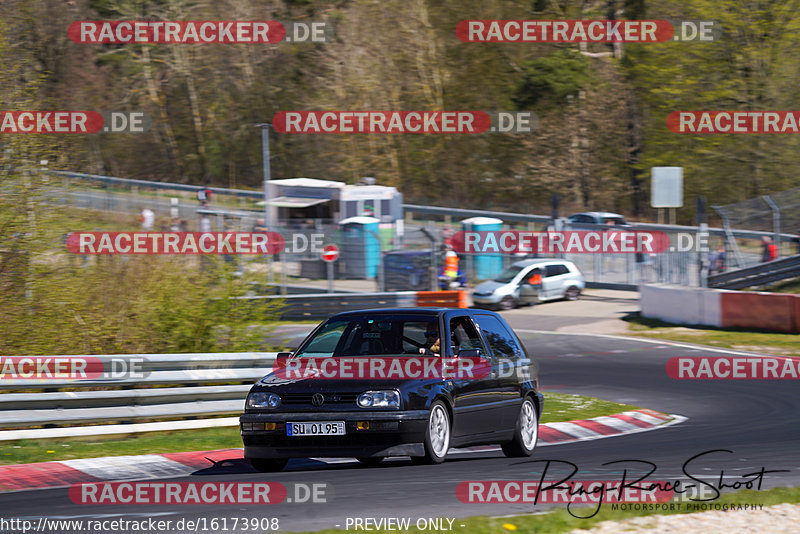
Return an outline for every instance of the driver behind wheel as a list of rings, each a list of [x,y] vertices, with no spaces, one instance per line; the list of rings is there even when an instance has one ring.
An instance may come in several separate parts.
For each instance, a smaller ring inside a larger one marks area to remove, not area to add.
[[[440,338],[437,326],[429,326],[425,333],[426,343],[419,349],[419,353],[426,355],[440,356],[441,349],[440,344]]]

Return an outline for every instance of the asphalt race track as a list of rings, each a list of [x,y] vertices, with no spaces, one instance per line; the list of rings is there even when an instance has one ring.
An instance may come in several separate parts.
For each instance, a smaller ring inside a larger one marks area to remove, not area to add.
[[[718,481],[722,470],[725,484],[733,484],[744,475],[765,469],[789,471],[764,475],[763,489],[800,483],[800,389],[796,380],[717,380],[677,381],[666,376],[665,363],[673,356],[721,356],[721,352],[674,345],[600,336],[541,333],[525,329],[524,321],[509,318],[530,352],[540,360],[540,381],[545,391],[557,391],[589,395],[688,417],[682,424],[626,436],[539,448],[531,459],[506,459],[499,450],[451,454],[442,466],[415,466],[407,459],[392,459],[377,467],[364,467],[352,460],[335,463],[292,460],[284,473],[259,474],[241,461],[221,464],[187,478],[170,481],[277,481],[292,489],[293,483],[327,483],[326,503],[288,503],[256,506],[158,505],[73,505],[65,488],[0,494],[0,517],[47,518],[137,518],[155,516],[162,519],[229,517],[278,517],[281,531],[304,531],[337,526],[344,528],[348,517],[403,517],[416,518],[437,517],[464,518],[477,515],[504,515],[534,511],[529,504],[469,504],[458,501],[454,489],[464,480],[538,480],[545,464],[539,460],[561,460],[576,463],[581,471],[574,477],[589,480],[620,480],[621,466],[601,466],[614,460],[648,460],[658,467],[648,480],[686,480],[681,467],[694,455],[718,448],[733,451],[709,454],[691,464],[692,474],[704,480]],[[463,521],[455,520],[453,530],[466,532]]]

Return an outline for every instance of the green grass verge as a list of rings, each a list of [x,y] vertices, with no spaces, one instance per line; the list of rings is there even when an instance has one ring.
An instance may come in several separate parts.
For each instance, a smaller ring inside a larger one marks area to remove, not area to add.
[[[557,422],[591,418],[620,413],[626,411],[640,409],[640,407],[608,401],[591,397],[559,393],[554,393],[544,391],[544,410],[540,422],[542,423]]]
[[[124,435],[80,437],[70,438],[23,440],[0,442],[0,464],[14,464],[97,457],[164,453],[233,448],[243,447],[237,427],[219,427],[209,429],[154,432]]]
[[[624,319],[629,322],[630,331],[629,335],[645,336],[651,338],[698,344],[743,351],[766,353],[780,355],[800,355],[800,345],[797,334],[788,334],[765,332],[756,332],[740,329],[718,329],[697,325],[678,325],[635,315]]]
[[[800,294],[800,278],[792,278],[794,279],[785,280],[774,284],[767,289],[769,292],[784,293],[796,294]]]
[[[676,503],[676,511],[632,511],[612,510],[611,504],[605,504],[594,517],[586,519],[573,517],[564,507],[549,512],[524,515],[493,518],[489,517],[474,517],[463,519],[456,519],[453,524],[453,530],[473,534],[526,533],[530,532],[552,534],[568,532],[574,529],[589,529],[603,521],[618,521],[631,518],[658,515],[670,515],[682,513],[692,513],[683,505],[679,511]],[[777,488],[772,490],[760,491],[745,490],[724,495],[711,503],[731,505],[745,504],[769,506],[784,503],[800,503],[800,488]],[[577,515],[592,513],[593,508],[581,509],[573,506],[572,511]],[[340,534],[341,530],[330,529],[317,531],[317,534]],[[412,528],[403,532],[427,532]],[[398,532],[377,530],[378,533]],[[410,523],[414,525],[414,517]],[[466,525],[462,529],[459,525]]]
[[[216,428],[142,433],[138,434],[55,439],[21,440],[0,442],[0,465],[110,456],[166,453],[243,447],[237,427]],[[565,421],[607,415],[637,408],[633,406],[619,404],[589,397],[555,393],[545,393],[545,412],[541,422]]]

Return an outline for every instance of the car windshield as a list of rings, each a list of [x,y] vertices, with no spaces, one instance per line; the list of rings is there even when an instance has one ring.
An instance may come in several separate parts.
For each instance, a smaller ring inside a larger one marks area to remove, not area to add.
[[[502,272],[494,281],[502,283],[507,283],[511,282],[518,273],[522,271],[523,267],[517,266],[512,265]]]
[[[625,219],[620,217],[607,217],[602,219],[604,224],[613,225],[626,225],[627,223]]]
[[[437,317],[429,315],[364,315],[330,320],[296,353],[294,357],[323,357],[401,355],[420,355],[420,348],[429,348],[439,338],[439,331]]]

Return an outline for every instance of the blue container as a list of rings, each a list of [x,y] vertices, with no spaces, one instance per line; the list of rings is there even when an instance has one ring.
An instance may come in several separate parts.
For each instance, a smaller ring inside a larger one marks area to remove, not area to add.
[[[362,216],[353,217],[340,221],[342,232],[342,246],[341,259],[344,264],[346,277],[363,279],[376,278],[380,259],[379,223],[379,219],[371,217]]]
[[[503,259],[501,254],[485,254],[482,253],[473,255],[473,264],[475,272],[475,277],[480,280],[484,280],[491,279],[499,275],[503,270]],[[462,227],[464,231],[498,231],[502,230],[503,221],[499,219],[486,217],[473,217],[461,221]],[[462,262],[465,259],[461,258]]]

